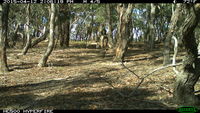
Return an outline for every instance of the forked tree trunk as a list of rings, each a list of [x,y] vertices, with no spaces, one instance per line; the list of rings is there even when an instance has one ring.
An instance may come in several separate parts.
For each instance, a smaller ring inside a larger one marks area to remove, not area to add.
[[[182,40],[184,44],[186,51],[186,55],[183,61],[183,68],[181,73],[177,76],[175,86],[174,93],[174,97],[177,103],[178,103],[182,105],[194,105],[198,103],[199,101],[197,97],[195,97],[194,92],[194,86],[198,80],[200,75],[200,60],[198,57],[197,45],[196,40],[194,36],[194,30],[198,24],[198,23],[200,19],[200,4],[196,4],[195,6],[195,10],[194,12],[194,7],[186,8],[190,11],[189,12],[184,22],[183,21],[182,32],[182,36],[183,36]]]
[[[29,5],[28,3],[26,12],[27,18],[26,16],[27,21],[26,25],[27,23],[26,28],[26,37],[27,41],[25,46],[22,52],[22,55],[26,55],[26,52],[27,54],[29,47],[30,49],[31,44],[31,40],[29,26],[30,28],[29,24],[30,26],[30,3]]]
[[[3,73],[8,72],[7,60],[6,51],[6,47],[5,43],[6,45],[7,35],[8,21],[9,5],[10,4],[0,4],[0,74],[5,74]]]
[[[174,32],[177,32],[177,23],[180,17],[180,14],[182,13],[180,13],[182,9],[181,6],[181,4],[177,4],[177,6],[174,12],[175,13],[172,13],[171,21],[169,27],[169,31],[168,29],[167,35],[164,41],[164,45],[163,58],[163,65],[166,65],[171,63],[170,58],[170,44],[172,36],[176,33]]]
[[[46,65],[48,58],[53,50],[55,41],[54,38],[54,31],[55,27],[54,29],[55,21],[55,4],[51,4],[51,10],[50,25],[50,32],[49,43],[46,51],[43,56],[39,62],[38,66],[41,67],[47,66]]]
[[[132,4],[119,4],[117,9],[119,13],[119,19],[118,34],[118,40],[116,50],[116,57],[115,55],[114,61],[119,62],[120,62],[124,61],[124,57],[127,51],[128,47],[128,41],[130,33],[129,29],[130,29],[129,27],[131,19],[132,9]]]

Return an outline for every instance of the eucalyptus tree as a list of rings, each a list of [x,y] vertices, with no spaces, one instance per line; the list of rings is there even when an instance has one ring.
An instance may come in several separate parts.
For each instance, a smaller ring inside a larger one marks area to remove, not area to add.
[[[70,5],[68,4],[59,4],[59,13],[57,14],[58,16],[58,23],[57,21],[59,32],[58,34],[60,34],[59,36],[60,42],[60,46],[64,48],[69,46],[70,34],[71,29],[70,28],[70,19],[71,15],[70,10]]]
[[[9,22],[8,26],[8,30],[9,34],[8,41],[10,47],[15,47],[18,40],[22,40],[23,41],[23,45],[25,45],[25,34],[24,25],[26,21],[26,18],[22,18],[25,16],[24,11],[26,10],[26,6],[28,5],[20,4],[10,4],[10,12],[8,18],[9,16],[8,20]]]
[[[112,16],[112,12],[111,9],[112,11],[111,7],[112,8],[111,4],[107,4],[105,5],[106,7],[106,12],[107,16],[105,17],[107,17],[106,21],[107,19],[108,29],[108,42],[111,48],[113,48],[114,45],[113,40],[112,32],[113,28],[112,30],[112,25],[113,21],[111,20],[113,20],[111,14]]]
[[[22,52],[22,55],[26,55],[26,53],[27,53],[30,46],[31,46],[31,42],[30,31],[30,12],[31,14],[30,9],[30,4],[27,5],[26,14],[26,26],[25,30],[26,34],[26,39],[27,41],[25,46]]]
[[[183,4],[177,4],[174,13],[172,13],[171,20],[169,25],[169,29],[167,33],[166,37],[164,41],[164,45],[163,58],[163,64],[166,65],[171,63],[170,56],[170,44],[172,36],[175,35],[177,36],[176,33],[178,30],[178,22],[180,19],[181,14],[182,10],[182,6],[181,5]]]
[[[55,4],[51,4],[50,13],[50,24],[49,22],[50,26],[50,30],[49,43],[46,51],[40,60],[38,65],[39,67],[43,67],[46,66],[46,65],[48,58],[53,50],[55,41],[54,36],[55,22],[56,11]]]
[[[5,46],[6,43],[8,31],[8,20],[9,8],[9,4],[0,4],[0,74],[4,74],[4,73],[9,71],[7,64],[6,48],[6,44]]]
[[[118,41],[116,47],[116,54],[114,60],[115,61],[119,62],[123,62],[124,60],[124,58],[128,48],[128,42],[130,34],[130,30],[129,28],[131,20],[131,16],[133,7],[133,4],[120,4],[117,6],[117,10],[119,14],[118,32]]]
[[[47,38],[49,34],[49,25],[48,27],[49,23],[50,13],[49,9],[50,5],[48,4],[31,4],[31,11],[30,15],[31,13],[30,22],[32,26],[31,25],[31,33],[37,32],[35,33],[41,33],[42,35],[37,38],[34,36],[32,36],[33,39],[31,43],[31,48],[35,46],[46,39],[47,39]],[[37,19],[34,18],[36,17]],[[41,29],[42,28],[44,29]]]
[[[186,4],[184,8],[184,11],[185,9],[187,13],[182,25],[180,29],[181,29],[181,33],[183,44],[185,48],[186,52],[185,58],[183,59],[183,63],[182,70],[177,76],[175,85],[174,90],[174,97],[177,103],[181,104],[182,105],[194,105],[199,103],[199,99],[194,95],[194,87],[199,78],[200,74],[200,60],[198,57],[198,52],[196,39],[194,33],[195,29],[197,26],[199,22],[200,18],[200,4],[192,4],[188,5]]]
[[[155,21],[157,17],[156,18],[157,14],[156,16],[157,11],[156,13],[157,9],[157,4],[151,3],[150,18],[149,24],[150,30],[149,34],[150,33],[149,45],[149,49],[151,50],[154,49],[155,45],[155,38],[156,34],[154,33],[156,33],[155,26]]]

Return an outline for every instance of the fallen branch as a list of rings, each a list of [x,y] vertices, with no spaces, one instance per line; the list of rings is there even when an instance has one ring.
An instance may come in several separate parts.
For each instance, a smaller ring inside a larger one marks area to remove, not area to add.
[[[177,63],[179,64],[171,64],[164,66],[158,68],[153,70],[153,71],[148,74],[147,74],[142,78],[145,78],[158,71],[166,68],[177,66],[182,65],[182,63]]]
[[[137,84],[136,88],[132,89],[134,90],[127,96],[130,97],[133,93],[137,92],[136,91],[140,86],[143,82],[144,80],[144,78],[142,78],[138,85]]]
[[[142,80],[138,83],[138,84],[128,96],[125,97],[130,97],[132,94],[136,92],[136,91],[141,85],[146,77],[147,77],[158,71],[166,68],[171,67],[182,65],[182,63],[175,64],[171,64],[164,66],[158,68],[153,70],[153,71],[147,74],[145,74],[145,76],[141,78],[134,72],[127,67],[122,63],[123,68],[124,67],[130,72],[136,76],[140,79]]]
[[[111,83],[107,80],[104,78],[100,76],[99,77],[101,78],[113,88],[111,89],[116,89],[116,92],[122,97],[128,97],[122,93],[119,91],[118,91],[116,87],[111,84],[113,83]]]
[[[131,70],[126,66],[125,66],[123,62],[122,61],[121,65],[134,75],[138,78],[141,79],[135,72]]]

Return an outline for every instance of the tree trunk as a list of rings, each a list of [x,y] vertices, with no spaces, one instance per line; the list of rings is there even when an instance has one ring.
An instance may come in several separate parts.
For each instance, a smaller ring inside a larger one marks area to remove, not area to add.
[[[181,6],[181,4],[177,4],[177,6],[174,12],[173,14],[172,12],[171,21],[169,27],[169,29],[167,33],[167,35],[164,41],[164,45],[163,58],[163,65],[166,65],[171,63],[170,58],[170,44],[172,36],[176,33],[174,31],[178,30],[177,29],[177,23],[180,17],[180,14],[182,13],[180,13],[182,9]]]
[[[54,38],[54,31],[55,27],[54,29],[55,21],[55,4],[51,4],[51,10],[50,25],[50,32],[49,43],[47,49],[45,53],[39,62],[38,66],[41,67],[47,66],[46,65],[48,58],[53,50],[55,41]]]
[[[198,57],[198,53],[196,40],[194,36],[194,30],[198,24],[198,23],[200,19],[200,4],[197,4],[190,7],[187,7],[190,13],[189,12],[185,20],[181,29],[182,31],[182,40],[186,50],[186,55],[184,59],[183,60],[183,68],[181,73],[177,76],[175,86],[174,93],[174,97],[177,103],[181,104],[182,105],[188,105],[192,106],[193,105],[198,104],[199,100],[197,98],[194,94],[194,86],[198,80],[200,75],[200,60]],[[195,11],[194,9],[195,7]]]
[[[108,26],[108,44],[110,48],[113,48],[114,44],[113,43],[112,30],[112,21],[111,8],[110,4],[106,4],[107,20]]]
[[[18,34],[17,34],[19,30],[19,24],[17,24],[14,32],[11,38],[12,38],[12,43],[13,41],[12,46],[13,47],[17,46],[16,45],[17,38]]]
[[[69,47],[70,35],[70,16],[68,14],[68,19],[66,23],[65,24],[66,31],[65,32],[65,43],[66,47]],[[68,11],[68,13],[69,13],[69,12]]]
[[[8,18],[9,8],[9,4],[0,4],[0,28],[1,26],[0,30],[1,28],[0,35],[0,74],[5,74],[3,73],[8,72],[7,60],[6,51],[6,44],[5,46],[7,38],[8,24]]]
[[[60,47],[64,48],[64,24],[63,26],[62,22],[58,22],[58,26],[59,36],[59,40],[60,44],[59,42],[60,46]],[[60,13],[61,13],[61,12],[60,11]]]
[[[61,30],[62,34],[61,32],[62,35],[60,37],[60,45],[62,48],[69,47],[70,33],[70,16],[69,5],[65,5],[67,4],[59,6],[61,7],[60,14],[61,12],[64,16],[65,20],[60,23]],[[62,19],[64,18],[60,18],[58,19]]]
[[[146,27],[144,35],[145,51],[146,49],[148,51],[150,48],[149,44],[150,40],[150,18],[151,6],[150,8],[149,4],[146,4],[147,11],[146,12],[146,18],[147,22],[146,23]]]
[[[26,55],[26,52],[27,54],[29,47],[30,49],[31,43],[30,30],[29,31],[30,23],[30,3],[29,5],[28,3],[26,12],[27,18],[26,16],[27,21],[26,26],[26,37],[27,41],[25,46],[22,52],[22,55]]]
[[[150,34],[149,47],[150,45],[149,49],[152,50],[155,48],[155,35],[156,37],[155,32],[156,32],[155,27],[156,12],[156,6],[153,2],[151,5],[150,21],[149,28],[150,26]]]
[[[45,31],[44,35],[43,35],[35,40],[32,41],[31,46],[32,48],[38,44],[46,39],[49,33],[49,30],[45,30]]]
[[[124,57],[127,51],[128,47],[128,41],[130,33],[129,30],[130,29],[129,26],[131,21],[132,7],[133,7],[132,4],[119,4],[117,9],[119,13],[120,17],[119,15],[119,20],[118,35],[118,40],[116,50],[116,55],[114,59],[114,61],[121,62],[125,61],[124,60]]]

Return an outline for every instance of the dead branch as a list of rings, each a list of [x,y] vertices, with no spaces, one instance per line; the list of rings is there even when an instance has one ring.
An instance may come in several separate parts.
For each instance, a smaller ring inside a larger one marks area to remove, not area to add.
[[[130,72],[134,75],[138,77],[138,78],[142,80],[138,83],[138,84],[128,96],[125,97],[129,97],[134,93],[135,93],[138,88],[140,87],[144,80],[146,78],[156,72],[162,70],[166,68],[177,66],[182,65],[182,63],[175,64],[171,64],[157,68],[158,69],[155,69],[149,73],[147,74],[145,74],[145,76],[141,78],[136,74],[135,73],[135,72],[131,70],[122,63],[121,63],[123,67],[124,67]],[[170,93],[172,93],[171,91]]]
[[[134,75],[138,78],[141,79],[135,72],[131,70],[126,66],[125,66],[123,62],[122,61],[121,65]]]
[[[179,64],[171,64],[164,66],[158,68],[153,70],[153,71],[145,75],[143,78],[145,78],[158,71],[162,70],[166,68],[177,66],[182,65],[182,63],[177,63]]]
[[[128,97],[119,91],[117,89],[114,85],[113,87],[113,84],[104,78],[100,76],[99,77],[101,78],[113,88],[111,89],[116,89],[116,92],[122,97]]]
[[[133,93],[137,92],[136,91],[140,86],[143,82],[144,80],[144,79],[143,77],[139,83],[128,96],[129,98]]]

